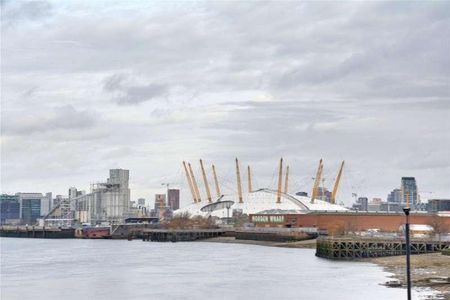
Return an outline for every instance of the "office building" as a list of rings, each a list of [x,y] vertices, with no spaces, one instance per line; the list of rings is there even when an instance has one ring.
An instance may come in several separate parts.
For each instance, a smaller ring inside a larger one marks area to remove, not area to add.
[[[145,202],[146,202],[144,198],[140,198],[137,200],[138,206],[143,207],[145,207]]]
[[[402,201],[401,194],[401,190],[399,189],[395,189],[391,191],[387,197],[387,202],[392,203],[401,203]]]
[[[404,206],[405,205],[400,203],[394,202],[382,202],[380,205],[379,210],[383,212],[402,212]]]
[[[168,192],[168,207],[169,205],[170,209],[175,210],[179,209],[180,205],[180,190],[178,189],[169,189]]]
[[[331,200],[331,195],[332,193],[325,188],[321,187],[318,187],[317,190],[317,199],[324,200],[322,201],[330,202]]]
[[[20,221],[20,208],[19,199],[17,195],[11,195],[4,194],[0,195],[0,223],[3,224],[18,224]]]
[[[428,211],[431,212],[450,211],[450,199],[432,199],[428,200]]]
[[[352,208],[353,210],[362,211],[367,211],[368,209],[368,198],[366,197],[359,197],[356,202],[353,206]]]
[[[380,198],[372,198],[371,204],[381,204],[382,203],[382,199]]]
[[[52,193],[46,193],[45,197],[42,193],[15,193],[18,198],[20,206],[20,218],[22,224],[34,225],[39,217],[43,217],[49,213],[52,207]]]

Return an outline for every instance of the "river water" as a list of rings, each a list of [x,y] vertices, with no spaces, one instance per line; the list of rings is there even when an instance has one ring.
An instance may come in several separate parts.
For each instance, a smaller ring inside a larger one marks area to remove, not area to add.
[[[406,299],[406,291],[402,289],[385,287],[378,284],[388,280],[389,273],[383,272],[382,268],[370,263],[350,262],[336,262],[314,257],[315,250],[279,248],[251,245],[195,242],[164,243],[118,240],[90,240],[72,239],[62,240],[1,238],[1,299],[9,300],[92,299],[260,299],[346,299]],[[423,299],[429,291],[414,291],[414,299]]]

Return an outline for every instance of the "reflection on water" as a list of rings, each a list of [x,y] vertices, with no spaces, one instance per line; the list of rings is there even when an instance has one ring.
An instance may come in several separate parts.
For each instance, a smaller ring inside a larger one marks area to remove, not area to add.
[[[406,291],[402,289],[387,288],[378,284],[388,280],[387,275],[380,267],[367,263],[329,261],[314,257],[314,249],[293,249],[234,244],[226,244],[199,242],[187,243],[157,243],[137,241],[91,240],[52,240],[1,238],[1,299],[34,299],[38,300],[61,299],[69,300],[76,299],[256,299],[331,299],[405,299]],[[420,296],[415,291],[415,297]]]

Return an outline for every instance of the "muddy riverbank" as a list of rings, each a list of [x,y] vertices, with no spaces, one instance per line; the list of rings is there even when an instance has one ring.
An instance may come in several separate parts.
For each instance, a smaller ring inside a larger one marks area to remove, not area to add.
[[[432,254],[411,255],[412,286],[417,287],[430,287],[440,292],[443,299],[450,299],[450,284],[448,281],[450,277],[450,256],[443,255],[440,253],[430,253]],[[393,273],[393,278],[397,279],[404,283],[406,282],[406,260],[405,256],[393,256],[389,257],[370,258],[367,260],[381,266],[387,271]]]
[[[247,244],[265,246],[275,247],[296,248],[316,248],[316,240],[314,239],[300,241],[292,242],[276,242],[272,241],[252,240],[246,240],[236,239],[233,237],[215,237],[217,238],[212,238],[205,240],[198,241],[201,242],[226,243],[241,244]]]

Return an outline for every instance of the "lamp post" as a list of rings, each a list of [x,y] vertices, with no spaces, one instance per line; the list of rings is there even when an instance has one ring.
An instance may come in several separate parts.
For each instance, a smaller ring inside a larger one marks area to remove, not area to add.
[[[411,300],[411,284],[410,263],[410,227],[409,218],[410,210],[409,206],[403,209],[404,212],[406,217],[405,231],[406,247],[406,265],[407,285],[407,300]]]

